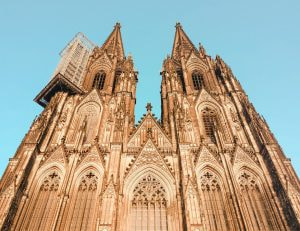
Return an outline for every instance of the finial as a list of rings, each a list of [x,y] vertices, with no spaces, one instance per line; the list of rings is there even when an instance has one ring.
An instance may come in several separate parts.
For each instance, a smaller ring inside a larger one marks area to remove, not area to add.
[[[152,107],[151,103],[147,103],[146,108],[148,113],[151,113],[152,109]]]
[[[199,43],[199,52],[203,55],[207,54],[206,53],[205,49],[201,43]]]
[[[130,51],[128,54],[128,59],[131,60],[132,59],[132,55]]]
[[[121,28],[121,24],[118,22],[116,22],[115,27]]]
[[[180,23],[181,22],[176,22],[176,26],[174,27],[179,28],[177,27],[181,28],[182,27]]]

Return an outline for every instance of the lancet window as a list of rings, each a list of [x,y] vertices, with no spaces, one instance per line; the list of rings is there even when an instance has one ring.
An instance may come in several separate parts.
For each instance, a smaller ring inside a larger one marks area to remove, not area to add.
[[[48,175],[44,179],[41,184],[36,198],[34,208],[29,220],[28,219],[28,224],[25,229],[28,230],[51,230],[54,220],[55,216],[55,212],[57,208],[59,200],[58,193],[59,186],[61,182],[61,178],[55,170]]]
[[[164,188],[160,182],[153,176],[149,174],[142,178],[133,191],[133,197],[131,203],[131,219],[130,230],[139,231],[151,231],[155,230],[160,231],[164,231],[168,230],[167,219],[167,205],[166,192]]]
[[[224,192],[222,192],[221,182],[217,176],[213,172],[209,171],[205,171],[200,178],[200,188],[201,188],[204,205],[204,211],[206,218],[206,224],[207,230],[212,231],[220,230],[224,231],[228,230],[232,230],[232,226],[229,221],[230,221],[229,217],[228,206],[224,197]]]
[[[215,111],[208,108],[205,108],[202,112],[202,117],[204,128],[206,135],[210,140],[211,142],[216,143],[216,135],[217,119],[216,113]]]
[[[196,90],[200,90],[203,86],[203,78],[202,74],[198,71],[194,71],[192,74],[192,79],[195,91]]]
[[[94,227],[93,219],[94,211],[96,210],[97,188],[98,178],[93,171],[90,171],[84,175],[81,179],[77,189],[76,197],[73,202],[74,210],[73,208],[73,213],[71,217],[71,221],[68,230],[90,230]]]
[[[100,89],[98,90],[102,90],[104,86],[106,75],[107,74],[103,71],[101,71],[97,73],[94,78],[92,87],[95,88]]]
[[[258,179],[252,174],[248,171],[243,171],[240,175],[238,179],[242,196],[244,203],[245,210],[249,218],[250,218],[251,226],[255,230],[278,230],[274,226],[272,219],[272,216],[270,208],[268,205],[268,200],[263,194],[261,187],[259,185]]]

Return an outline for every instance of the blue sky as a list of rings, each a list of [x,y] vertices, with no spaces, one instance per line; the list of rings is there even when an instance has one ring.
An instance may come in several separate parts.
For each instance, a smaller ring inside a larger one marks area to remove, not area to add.
[[[159,0],[145,1],[54,1],[8,1],[0,0],[0,74],[2,86],[0,93],[0,176],[17,148],[35,116],[43,109],[32,100],[49,80],[59,60],[59,53],[73,36],[80,31],[96,44],[101,45],[113,28],[116,21],[121,22],[123,42],[127,54],[132,53],[136,68],[139,72],[139,81],[137,91],[136,122],[144,112],[146,103],[151,100],[155,114],[160,116],[160,72],[163,59],[171,52],[176,22],[180,21],[184,29],[196,46],[201,42],[212,57],[218,54],[229,64],[259,113],[264,116],[287,156],[291,158],[296,171],[300,174],[300,151],[299,138],[300,124],[299,89],[300,80],[299,76],[300,30],[300,2],[287,0],[221,1],[214,0],[180,1]]]

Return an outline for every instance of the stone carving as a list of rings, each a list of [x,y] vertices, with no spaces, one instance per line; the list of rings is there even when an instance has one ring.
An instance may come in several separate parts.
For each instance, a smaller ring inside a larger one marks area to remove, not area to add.
[[[202,45],[196,49],[178,23],[172,53],[164,60],[161,75],[161,119],[156,119],[151,103],[147,104],[146,111],[139,122],[135,125],[135,111],[136,95],[137,75],[131,55],[125,56],[121,38],[120,25],[116,24],[115,28],[103,46],[94,48],[83,60],[89,60],[87,65],[76,63],[81,58],[68,56],[68,64],[74,63],[74,69],[82,71],[75,86],[67,81],[61,85],[55,77],[38,96],[50,103],[35,121],[12,159],[0,182],[0,229],[4,231],[13,230],[97,230],[105,231],[158,230],[185,230],[189,231],[218,230],[226,231],[237,230],[300,230],[299,206],[300,184],[289,161],[284,154],[263,118],[258,114],[229,67],[218,55],[215,59],[208,55]],[[106,75],[99,88],[92,88],[93,77],[101,70],[105,71]],[[82,48],[88,44],[81,40],[76,43]]]

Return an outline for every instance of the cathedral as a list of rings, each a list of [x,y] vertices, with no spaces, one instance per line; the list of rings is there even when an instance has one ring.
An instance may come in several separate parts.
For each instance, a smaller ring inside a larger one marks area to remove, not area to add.
[[[102,46],[97,46],[82,33],[78,33],[60,53],[61,59],[49,82],[33,100],[44,108],[41,113],[33,122],[13,157],[11,158],[0,182],[0,230],[56,231],[61,230],[136,231],[293,231],[300,230],[300,182],[291,164],[262,116],[257,113],[229,66],[218,56],[213,58],[207,54],[203,46],[195,47],[179,23],[177,22],[172,52],[162,63],[161,80],[161,118],[157,119],[153,113],[151,103],[146,104],[145,112],[140,121],[135,122],[136,89],[138,81],[138,75],[131,55],[125,56],[121,33],[121,27],[118,22]]]

